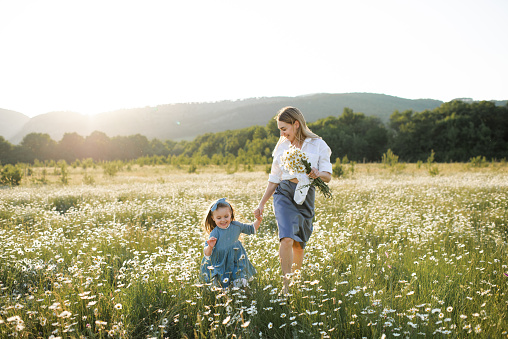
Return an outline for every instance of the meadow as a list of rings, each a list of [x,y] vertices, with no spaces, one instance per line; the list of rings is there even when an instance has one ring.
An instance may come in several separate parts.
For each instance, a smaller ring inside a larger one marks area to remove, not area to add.
[[[266,206],[264,219],[257,235],[243,237],[245,248],[258,273],[247,289],[232,288],[225,290],[202,283],[198,274],[206,237],[201,228],[201,220],[209,204],[218,198],[227,197],[235,209],[236,219],[245,222],[254,221],[253,212],[266,186],[267,175],[263,167],[233,172],[220,167],[198,168],[195,173],[170,166],[135,166],[109,177],[99,168],[71,169],[66,186],[49,169],[42,185],[37,170],[18,187],[0,189],[0,337],[33,338],[388,338],[496,338],[508,336],[508,260],[507,256],[508,218],[508,166],[504,163],[493,163],[478,169],[464,164],[439,164],[438,174],[412,163],[396,169],[377,164],[359,164],[344,178],[334,178],[330,184],[334,196],[331,201],[317,194],[314,232],[308,244],[303,268],[292,276],[292,284],[289,296],[282,295],[277,232],[271,201]]]

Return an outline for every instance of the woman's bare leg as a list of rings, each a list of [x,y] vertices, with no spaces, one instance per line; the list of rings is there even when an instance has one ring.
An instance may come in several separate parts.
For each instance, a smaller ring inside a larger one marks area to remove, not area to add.
[[[289,275],[292,271],[293,259],[293,245],[294,241],[290,238],[282,238],[280,241],[279,255],[280,259],[282,272],[283,276],[283,293],[285,294],[289,292],[289,281],[290,283]]]
[[[304,250],[301,246],[299,242],[295,241],[293,243],[293,268],[293,273],[295,269],[301,270],[303,263],[304,254]]]
[[[304,255],[304,250],[299,243],[290,238],[282,238],[280,241],[280,246],[279,253],[281,265],[283,276],[283,293],[285,294],[289,292],[290,276],[289,274],[293,272],[297,269],[299,270],[302,268]]]

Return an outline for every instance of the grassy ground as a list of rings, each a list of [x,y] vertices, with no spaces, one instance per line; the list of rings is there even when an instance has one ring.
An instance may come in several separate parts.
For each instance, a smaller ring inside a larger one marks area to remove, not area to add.
[[[351,338],[408,337],[412,338],[447,337],[506,337],[508,333],[507,305],[508,168],[503,162],[478,168],[463,164],[437,164],[438,171],[431,173],[425,165],[410,164],[387,167],[375,164],[344,165],[345,178],[332,180],[333,201],[317,197],[314,232],[308,244],[303,269],[293,276],[290,297],[280,296],[281,283],[276,225],[271,204],[267,207],[259,234],[242,238],[250,258],[258,272],[249,289],[218,290],[200,282],[198,276],[205,236],[199,225],[209,202],[227,196],[235,208],[238,221],[253,221],[252,213],[264,191],[267,177],[265,165],[229,174],[221,167],[198,168],[196,173],[188,173],[188,169],[165,166],[124,167],[114,176],[106,175],[102,168],[69,168],[68,184],[63,186],[60,174],[52,168],[34,170],[32,177],[25,177],[20,187],[0,190],[0,335],[31,338],[66,337],[180,338],[184,337]]]

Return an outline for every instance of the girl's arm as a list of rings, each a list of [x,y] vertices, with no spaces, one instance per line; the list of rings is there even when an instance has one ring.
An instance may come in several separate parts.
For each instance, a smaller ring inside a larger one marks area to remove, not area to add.
[[[254,212],[256,219],[261,218],[263,213],[264,207],[266,203],[274,193],[276,189],[279,184],[278,183],[268,182],[268,184],[265,192],[260,202],[258,207]]]
[[[206,257],[210,257],[213,251],[213,249],[216,243],[217,240],[218,239],[212,236],[213,237],[209,237],[211,238],[207,240],[207,245],[209,245],[204,248],[204,254]]]

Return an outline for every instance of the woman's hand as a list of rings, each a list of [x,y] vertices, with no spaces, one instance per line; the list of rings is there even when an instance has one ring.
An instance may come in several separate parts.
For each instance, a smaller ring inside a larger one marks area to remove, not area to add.
[[[255,216],[256,220],[261,221],[262,221],[263,217],[262,218],[262,214],[256,215],[255,213]]]
[[[254,211],[255,218],[259,220],[260,219],[262,219],[263,215],[264,207],[265,206],[261,205]]]
[[[308,174],[309,178],[314,179],[315,179],[319,177],[320,177],[321,172],[316,168],[312,167],[311,173],[310,171]]]
[[[320,178],[326,183],[330,182],[331,178],[331,173],[323,171],[324,172],[322,172],[317,169],[313,167],[311,171],[308,175],[310,177],[308,178],[315,179]]]
[[[262,215],[258,215],[257,217],[256,215],[256,220],[253,224],[254,227],[256,231],[257,232],[259,228],[262,221]]]
[[[254,210],[254,214],[256,218],[262,218],[263,216],[264,207],[266,203],[274,193],[276,189],[279,184],[275,183],[269,182],[266,189],[264,194],[259,204],[258,208]]]

